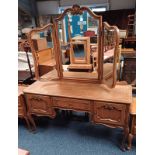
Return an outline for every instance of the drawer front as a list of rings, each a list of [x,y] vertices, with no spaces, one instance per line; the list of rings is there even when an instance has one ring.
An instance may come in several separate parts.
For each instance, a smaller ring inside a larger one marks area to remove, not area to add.
[[[108,102],[94,102],[94,122],[98,123],[102,123],[114,125],[124,125],[125,121],[125,112],[126,106],[121,104],[116,104]]]
[[[53,100],[53,106],[58,108],[69,109],[73,110],[86,111],[90,111],[91,107],[90,109],[91,105],[90,107],[90,101],[85,100],[75,99],[64,98],[54,97]]]
[[[51,105],[52,103],[52,99],[51,101],[49,96],[38,95],[34,95],[28,94],[26,95],[28,107],[28,111],[33,113],[42,114],[50,114],[52,113],[52,109]]]

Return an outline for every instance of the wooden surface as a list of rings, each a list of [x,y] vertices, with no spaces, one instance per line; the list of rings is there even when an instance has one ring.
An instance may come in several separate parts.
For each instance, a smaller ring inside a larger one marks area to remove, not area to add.
[[[130,120],[131,118],[130,132],[128,136],[128,145],[127,149],[130,150],[132,146],[132,142],[133,138],[136,134],[136,97],[133,97],[133,100],[130,106]]]
[[[23,85],[25,86],[21,85],[18,85],[18,117],[23,118],[24,118],[27,124],[29,130],[30,128],[30,124],[29,120],[27,116],[27,110],[24,97],[23,90],[28,86]]]
[[[62,81],[38,81],[36,82],[28,87],[29,88],[24,89],[24,93],[28,93],[53,96],[57,96],[75,98],[84,99],[102,101],[108,101],[122,103],[130,104],[132,102],[132,98],[131,91],[132,90],[131,86],[123,86],[119,85],[112,89],[108,88],[106,85],[102,84],[81,83]]]
[[[92,68],[92,64],[79,64],[73,63],[75,64],[70,64],[68,67],[68,69],[78,69],[91,70]],[[65,76],[64,75],[64,77],[65,77]]]
[[[63,73],[62,62],[61,58],[62,52],[60,43],[59,38],[59,31],[58,33],[59,27],[59,22],[63,20],[67,15],[68,17],[68,13],[71,13],[71,15],[80,15],[84,13],[84,12],[88,12],[91,17],[98,21],[98,41],[97,39],[98,47],[98,77],[95,79],[88,79],[76,78],[71,80],[73,80],[81,82],[86,82],[90,81],[98,83],[102,81],[103,77],[102,78],[103,72],[103,67],[102,63],[103,59],[103,49],[101,45],[102,45],[102,26],[102,17],[95,14],[87,7],[81,7],[78,5],[73,5],[73,7],[65,9],[63,13],[57,18],[55,19],[56,39],[56,47],[57,45],[56,51],[58,58],[57,66],[58,70],[58,75],[60,79],[66,78],[64,76],[63,78]],[[87,54],[88,58],[90,59],[90,54]],[[73,40],[69,38],[69,42],[71,42]],[[86,47],[90,49],[90,42],[88,47]],[[77,39],[79,38],[78,36]],[[86,36],[85,38],[87,38]],[[90,52],[89,50],[88,52]]]
[[[126,54],[131,53],[135,54],[135,50],[132,48],[122,48],[121,50],[121,54]]]
[[[133,101],[130,106],[130,114],[132,115],[136,115],[136,97],[133,97]]]
[[[35,50],[39,51],[47,48],[47,42],[46,38],[40,38],[36,39],[33,39],[34,46]]]
[[[71,81],[58,80],[54,79],[50,81],[45,79],[39,79],[41,80],[34,83],[24,90],[24,94],[26,98],[27,102],[28,110],[28,117],[30,121],[33,125],[35,131],[36,127],[35,123],[31,115],[43,116],[47,116],[51,118],[55,118],[56,116],[55,108],[63,110],[70,110],[82,112],[88,112],[90,115],[90,121],[97,124],[101,124],[105,125],[109,127],[121,127],[124,131],[124,135],[122,143],[122,149],[125,150],[125,141],[128,135],[129,131],[128,123],[129,113],[129,107],[132,101],[132,87],[129,85],[116,85],[114,89],[109,88],[104,84],[71,82]]]
[[[66,77],[71,78],[69,77],[74,78],[85,78],[96,79],[97,77],[97,72],[93,71],[95,72],[74,72],[68,71],[70,72],[63,72],[65,78]]]
[[[23,91],[26,87],[27,89],[27,86],[19,85],[18,88],[18,95],[19,97],[22,93],[23,95]]]

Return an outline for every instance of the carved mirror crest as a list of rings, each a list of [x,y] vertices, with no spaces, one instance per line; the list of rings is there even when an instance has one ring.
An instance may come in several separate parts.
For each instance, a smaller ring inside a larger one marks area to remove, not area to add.
[[[77,5],[73,5],[73,7],[65,10],[64,11],[59,17],[54,20],[56,40],[57,49],[58,57],[58,69],[60,73],[59,75],[61,79],[65,79],[85,81],[92,82],[100,82],[102,81],[103,73],[103,64],[102,53],[103,55],[102,49],[103,49],[101,45],[102,43],[101,30],[102,32],[102,17],[95,14],[88,8],[86,7],[81,7]]]

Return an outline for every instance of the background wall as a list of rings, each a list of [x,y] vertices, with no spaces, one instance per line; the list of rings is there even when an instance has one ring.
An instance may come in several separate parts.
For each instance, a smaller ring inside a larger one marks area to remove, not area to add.
[[[97,5],[101,4],[103,5],[108,3],[109,1],[110,10],[126,9],[135,8],[136,0],[60,0],[60,5],[58,1],[45,1],[37,2],[38,11],[39,15],[56,14],[58,13],[58,7],[61,6],[59,7],[66,6],[72,6],[74,4],[85,5],[89,6],[88,5],[96,4]]]
[[[59,2],[57,1],[40,1],[42,2],[37,2],[38,12],[39,15],[56,14],[58,14],[58,12]]]
[[[103,4],[108,2],[108,0],[61,0],[60,2],[60,6],[70,6],[74,4],[85,5],[98,4]]]
[[[134,8],[135,8],[136,0],[109,0],[110,2],[110,10],[127,9]]]

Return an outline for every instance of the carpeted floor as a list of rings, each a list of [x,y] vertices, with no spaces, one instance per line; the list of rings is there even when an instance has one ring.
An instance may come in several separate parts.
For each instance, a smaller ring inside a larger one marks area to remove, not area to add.
[[[80,121],[74,118],[70,120],[65,119],[60,116],[55,119],[51,120],[51,119],[45,117],[35,118],[35,120],[37,127],[37,133],[31,133],[26,129],[26,125],[24,121],[19,119],[19,130],[18,134],[19,144],[19,148],[26,149],[30,151],[30,155],[136,155],[136,143],[134,138],[133,146],[131,151],[123,152],[119,149],[119,145],[121,141],[122,135],[122,129],[112,129],[104,126],[98,125],[94,125],[87,121]]]

